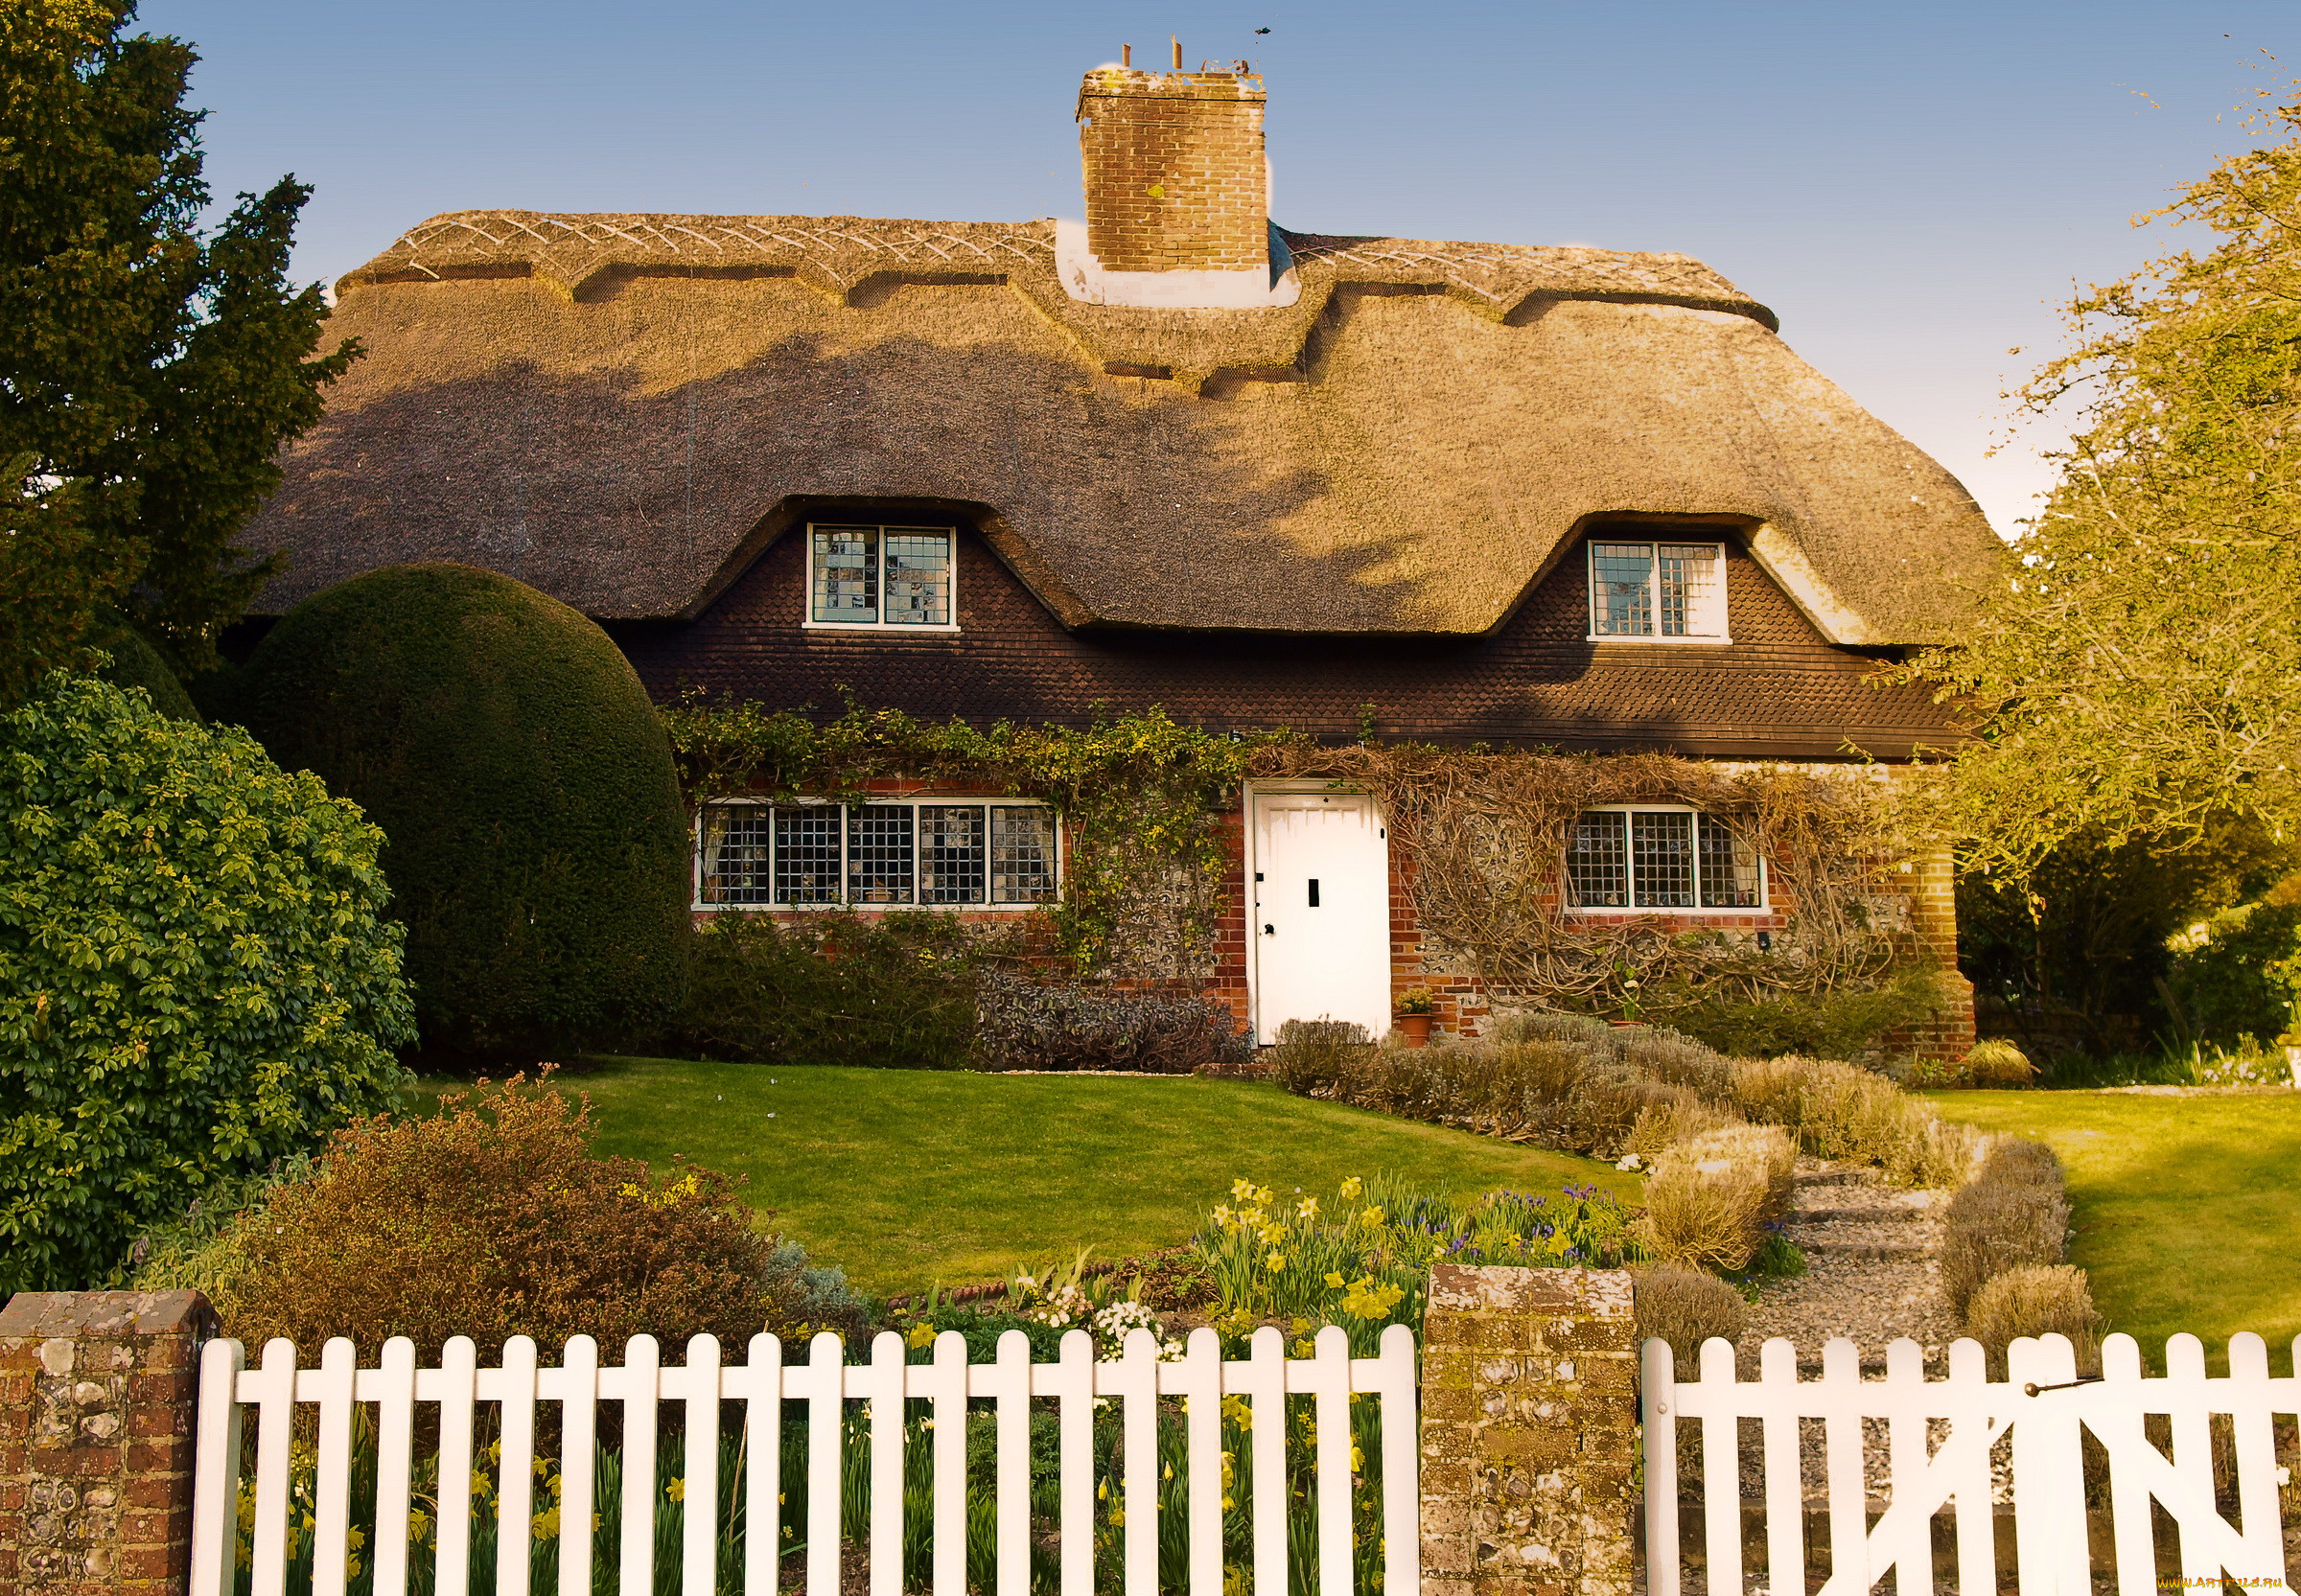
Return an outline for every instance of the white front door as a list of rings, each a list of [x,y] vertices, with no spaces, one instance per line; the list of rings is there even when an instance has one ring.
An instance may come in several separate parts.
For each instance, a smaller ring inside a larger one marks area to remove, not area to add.
[[[1290,1019],[1356,1021],[1378,1039],[1390,1026],[1390,918],[1385,828],[1373,798],[1364,794],[1257,792],[1251,795],[1250,941],[1253,952],[1256,1039],[1266,1044],[1275,1041],[1280,1026]]]

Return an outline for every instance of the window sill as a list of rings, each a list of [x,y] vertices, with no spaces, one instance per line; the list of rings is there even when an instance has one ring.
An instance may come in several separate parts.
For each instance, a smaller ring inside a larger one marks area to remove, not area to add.
[[[983,903],[946,904],[881,903],[735,904],[694,902],[690,907],[694,913],[756,913],[800,914],[854,912],[872,913],[981,913],[1009,914],[1027,913],[1055,906],[1056,899],[1034,903]]]
[[[1639,646],[1658,644],[1668,646],[1699,645],[1704,646],[1730,646],[1732,642],[1731,636],[1690,636],[1590,634],[1585,638],[1587,642],[1620,644]]]
[[[1768,905],[1730,908],[1594,907],[1568,906],[1564,911],[1567,914],[1598,917],[1755,917],[1771,915],[1774,912]]]
[[[958,634],[962,628],[956,623],[938,625],[874,622],[825,622],[806,619],[802,622],[802,630],[823,633],[875,636],[945,636]]]

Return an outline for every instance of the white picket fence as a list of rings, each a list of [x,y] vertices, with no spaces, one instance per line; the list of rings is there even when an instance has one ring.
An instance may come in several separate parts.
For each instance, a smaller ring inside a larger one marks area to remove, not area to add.
[[[257,1413],[251,1596],[286,1596],[294,1407],[316,1407],[312,1596],[345,1596],[356,1404],[374,1407],[378,1496],[374,1524],[359,1526],[372,1550],[375,1596],[406,1592],[418,1405],[435,1405],[439,1452],[434,1596],[467,1596],[476,1419],[482,1403],[498,1409],[500,1524],[525,1527],[532,1512],[538,1403],[558,1403],[562,1475],[559,1596],[592,1596],[593,1462],[599,1402],[621,1403],[622,1522],[616,1584],[622,1596],[651,1596],[659,1405],[684,1403],[685,1499],[681,1596],[710,1596],[736,1572],[716,1567],[719,1438],[724,1403],[744,1402],[746,1521],[769,1530],[746,1536],[739,1585],[745,1596],[769,1596],[777,1587],[783,1402],[807,1402],[805,1596],[840,1596],[842,1449],[847,1401],[871,1404],[870,1596],[901,1596],[906,1401],[932,1404],[933,1596],[966,1596],[966,1402],[995,1400],[997,1596],[1030,1596],[1030,1401],[1054,1398],[1059,1416],[1059,1596],[1089,1596],[1093,1588],[1093,1413],[1098,1399],[1121,1402],[1124,1596],[1158,1593],[1158,1399],[1185,1398],[1190,1596],[1223,1596],[1221,1398],[1238,1395],[1251,1403],[1252,1596],[1288,1596],[1284,1401],[1291,1395],[1314,1398],[1319,1596],[1353,1596],[1352,1396],[1382,1401],[1381,1523],[1355,1527],[1382,1537],[1385,1590],[1418,1590],[1416,1354],[1410,1330],[1390,1326],[1375,1358],[1353,1358],[1339,1328],[1319,1330],[1310,1358],[1289,1358],[1277,1330],[1257,1330],[1244,1360],[1224,1360],[1213,1330],[1192,1331],[1181,1359],[1162,1362],[1149,1331],[1130,1331],[1117,1359],[1097,1361],[1085,1331],[1066,1332],[1056,1363],[1034,1363],[1021,1332],[1001,1336],[995,1363],[970,1364],[959,1334],[938,1336],[928,1364],[909,1365],[901,1337],[877,1335],[869,1363],[848,1364],[838,1336],[816,1335],[806,1363],[785,1366],[777,1337],[754,1336],[743,1364],[724,1364],[715,1337],[695,1336],[683,1366],[663,1365],[654,1337],[633,1337],[621,1367],[603,1366],[592,1337],[569,1339],[558,1367],[540,1366],[532,1339],[507,1341],[500,1367],[481,1368],[468,1337],[447,1342],[439,1368],[418,1369],[411,1341],[385,1342],[378,1368],[358,1368],[351,1341],[329,1340],[315,1368],[300,1368],[292,1342],[273,1339],[253,1370],[237,1341],[210,1342],[201,1364],[191,1596],[234,1596],[244,1412]],[[530,1537],[514,1531],[500,1537],[495,1596],[529,1596]]]
[[[1707,1596],[1745,1596],[1739,1420],[1758,1420],[1763,1479],[1766,1588],[1773,1596],[1804,1596],[1807,1588],[1800,1421],[1822,1422],[1829,1571],[1819,1596],[1861,1596],[1891,1569],[1898,1596],[1929,1596],[1935,1587],[1933,1518],[1953,1498],[1956,1587],[1962,1596],[1994,1596],[1999,1588],[1991,1491],[1991,1448],[2010,1432],[2015,1562],[2020,1596],[2086,1596],[2097,1565],[2112,1569],[2116,1596],[2156,1596],[2160,1586],[2150,1502],[2159,1503],[2176,1523],[2180,1578],[2188,1589],[2220,1592],[2225,1577],[2243,1590],[2290,1596],[2283,1543],[2273,1419],[2301,1412],[2301,1378],[2270,1376],[2266,1343],[2245,1332],[2231,1338],[2227,1376],[2208,1376],[2202,1343],[2186,1333],[2169,1340],[2166,1376],[2144,1376],[2138,1345],[2125,1334],[2105,1339],[2101,1378],[2080,1381],[2071,1344],[2058,1334],[2011,1344],[2007,1380],[1989,1379],[1981,1345],[1963,1339],[1949,1349],[1947,1378],[1927,1379],[1918,1345],[1904,1338],[1889,1347],[1885,1379],[1864,1379],[1852,1341],[1827,1342],[1819,1379],[1800,1380],[1793,1345],[1778,1338],[1763,1345],[1757,1380],[1737,1379],[1732,1346],[1714,1338],[1702,1348],[1699,1380],[1679,1383],[1665,1344],[1647,1342],[1642,1366],[1648,1596],[1682,1596],[1678,1423],[1699,1423]],[[2111,1528],[2107,1546],[2090,1546],[2080,1430],[2095,1435],[2108,1455]],[[2217,1508],[2212,1415],[2231,1416],[2239,1526]],[[1865,1478],[1863,1420],[1886,1421],[1889,1479]],[[2170,1417],[2171,1458],[2144,1435],[2147,1415]],[[1947,1420],[1947,1437],[1929,1443],[1929,1421]],[[1887,1504],[1873,1523],[1868,1514],[1875,1498]]]

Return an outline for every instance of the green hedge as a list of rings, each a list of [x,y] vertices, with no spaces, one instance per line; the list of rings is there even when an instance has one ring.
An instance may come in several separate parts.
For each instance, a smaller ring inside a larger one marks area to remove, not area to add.
[[[397,928],[387,918],[377,831],[309,775],[286,775],[245,733],[160,716],[141,697],[91,677],[54,673],[0,723],[0,1293],[105,1285],[137,1231],[175,1215],[213,1181],[314,1146],[349,1116],[388,1108],[404,1076],[389,1050],[413,1038]]]
[[[168,717],[198,722],[203,718],[187,690],[150,642],[135,631],[123,627],[102,639],[99,645],[110,655],[110,661],[95,674],[122,688],[144,688],[155,709]]]
[[[685,973],[690,888],[687,826],[665,734],[637,676],[607,636],[578,613],[520,582],[469,567],[430,563],[371,572],[305,600],[264,638],[237,682],[237,706],[282,764],[312,769],[364,808],[388,838],[383,861],[408,930],[407,961],[426,1047],[489,1052],[608,1045],[648,1034],[676,1008]]]

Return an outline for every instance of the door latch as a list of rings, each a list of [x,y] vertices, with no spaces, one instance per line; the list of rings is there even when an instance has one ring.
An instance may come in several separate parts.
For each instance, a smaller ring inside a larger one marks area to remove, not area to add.
[[[1267,923],[1263,929],[1263,934],[1267,936],[1274,935],[1274,926]]]

